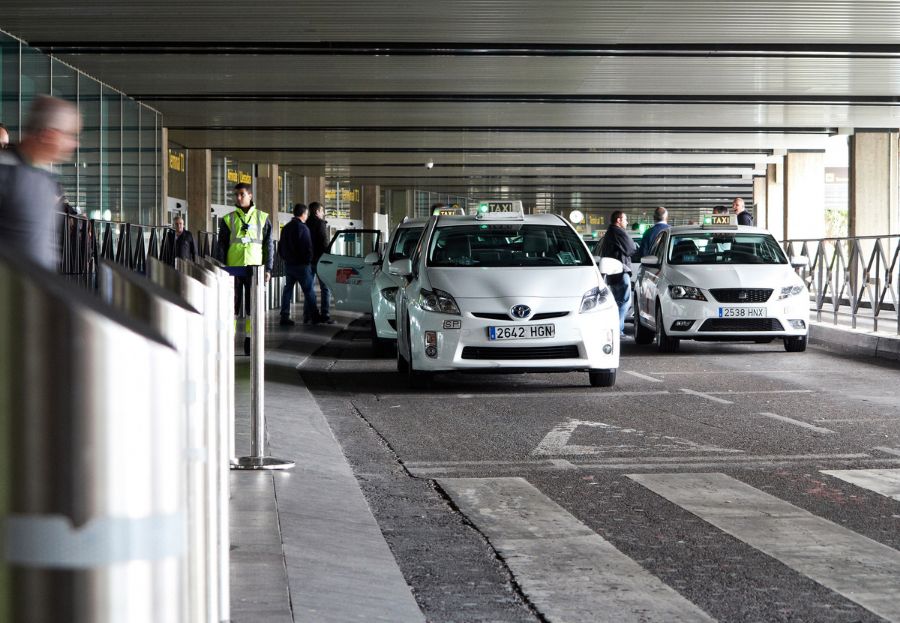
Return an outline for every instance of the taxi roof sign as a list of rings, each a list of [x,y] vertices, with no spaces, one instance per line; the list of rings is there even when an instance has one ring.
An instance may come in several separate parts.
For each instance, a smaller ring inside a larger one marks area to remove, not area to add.
[[[438,207],[433,210],[433,215],[442,216],[460,216],[465,215],[465,211],[462,207],[456,206],[454,207],[444,206],[442,207]]]
[[[721,228],[737,228],[737,214],[712,214],[710,215],[704,216],[702,226],[704,228],[712,227]]]
[[[483,201],[479,203],[477,210],[476,218],[480,220],[492,220],[496,219],[501,220],[507,219],[524,220],[524,209],[521,201]]]

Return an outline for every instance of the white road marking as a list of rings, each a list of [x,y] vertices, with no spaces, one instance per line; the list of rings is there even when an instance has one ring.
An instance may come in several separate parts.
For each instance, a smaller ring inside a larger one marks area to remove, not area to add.
[[[900,422],[900,418],[896,417],[885,417],[881,418],[838,418],[832,419],[826,418],[820,419],[816,419],[813,421],[824,423],[828,422],[835,423],[852,423],[875,422],[895,421]]]
[[[553,466],[559,469],[563,469],[574,470],[579,468],[576,465],[567,460],[563,459],[551,459],[550,461]]]
[[[827,474],[868,490],[873,491],[881,495],[900,501],[900,469],[870,469],[868,470],[821,470],[821,473]]]
[[[523,479],[519,478],[439,479],[440,484],[466,516],[475,524],[505,561],[529,600],[547,620],[592,623],[607,615],[624,622],[641,622],[714,621],[707,614],[621,552]]]
[[[799,390],[736,390],[718,391],[706,392],[711,395],[725,395],[732,394],[736,395],[741,394],[791,394],[812,393],[813,390]]]
[[[630,478],[711,524],[880,616],[892,621],[900,621],[900,602],[897,598],[897,587],[900,582],[900,552],[806,511],[724,474],[709,473],[705,474],[629,474]]]
[[[875,447],[874,449],[884,453],[896,456],[900,456],[900,449],[895,448],[883,447]]]
[[[665,380],[660,379],[633,371],[630,370],[626,370],[625,373],[641,379],[654,382],[663,383]]]
[[[826,434],[835,434],[835,431],[826,428],[813,425],[806,422],[768,412],[761,412],[758,414],[763,416],[793,425],[801,427],[821,433]]]
[[[625,428],[601,422],[570,419],[555,426],[541,441],[531,454],[535,456],[560,456],[593,455],[612,452],[633,451],[658,451],[662,449],[667,451],[690,452],[739,453],[743,451],[699,444],[686,439],[653,433],[631,428]],[[600,429],[604,433],[605,443],[598,445],[578,445],[569,443],[571,436],[580,427]]]
[[[552,398],[557,399],[561,396],[584,396],[592,399],[661,395],[669,394],[669,392],[664,390],[660,391],[618,391],[600,392],[586,388],[584,390],[568,391],[561,391],[551,388],[547,388],[547,391],[527,391],[515,393],[490,393],[468,394],[458,394],[457,397],[469,399],[474,398],[478,399],[487,398],[515,398],[520,399],[524,397],[530,398]]]
[[[691,395],[693,395],[707,399],[716,402],[723,404],[732,404],[734,402],[718,398],[707,393],[704,393],[689,389],[683,388],[679,391]]]

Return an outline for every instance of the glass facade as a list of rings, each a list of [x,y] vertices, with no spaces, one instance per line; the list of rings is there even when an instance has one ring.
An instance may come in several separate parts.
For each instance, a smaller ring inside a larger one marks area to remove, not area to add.
[[[77,211],[92,218],[153,225],[162,223],[164,216],[164,200],[161,196],[161,143],[162,117],[158,112],[89,77],[59,60],[30,47],[16,38],[0,31],[0,120],[7,128],[13,143],[19,140],[22,125],[32,99],[44,93],[71,101],[78,106],[82,119],[79,147],[72,162],[54,166],[69,202]]]

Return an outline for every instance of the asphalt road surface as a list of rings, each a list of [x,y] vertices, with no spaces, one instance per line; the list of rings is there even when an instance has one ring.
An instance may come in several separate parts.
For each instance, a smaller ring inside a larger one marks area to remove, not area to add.
[[[501,375],[450,374],[439,377],[428,390],[411,390],[391,359],[375,359],[370,346],[368,321],[360,319],[309,358],[301,372],[335,431],[394,554],[427,619],[434,622],[517,621],[788,621],[843,622],[900,620],[900,367],[844,358],[811,348],[805,353],[785,353],[779,340],[770,344],[682,343],[681,353],[666,355],[625,341],[615,388],[591,389],[586,373]]]

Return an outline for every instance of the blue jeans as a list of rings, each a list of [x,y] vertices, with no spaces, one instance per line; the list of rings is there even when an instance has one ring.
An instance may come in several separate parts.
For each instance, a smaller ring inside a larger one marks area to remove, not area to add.
[[[318,282],[320,287],[321,299],[321,316],[322,320],[327,320],[330,316],[331,291],[322,280],[321,278],[318,278]]]
[[[631,296],[630,277],[630,273],[624,272],[622,275],[622,282],[615,284],[609,284],[615,300],[618,306],[619,314],[619,322],[620,334],[624,332],[625,318],[627,310],[629,306]]]
[[[318,319],[316,299],[314,288],[313,273],[310,265],[284,265],[286,281],[282,294],[281,307],[281,316],[289,319],[291,302],[294,292],[295,284],[299,283],[304,296],[304,320],[313,322]]]

